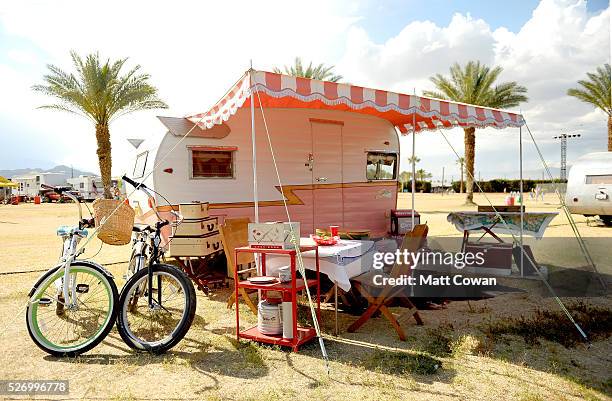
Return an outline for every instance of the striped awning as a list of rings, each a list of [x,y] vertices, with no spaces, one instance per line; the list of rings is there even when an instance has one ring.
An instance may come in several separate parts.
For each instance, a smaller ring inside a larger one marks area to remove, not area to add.
[[[255,104],[268,108],[309,108],[348,111],[380,117],[390,122],[402,133],[443,128],[464,127],[492,127],[497,128],[518,127],[524,124],[522,115],[502,110],[419,96],[368,88],[347,84],[322,81],[269,72],[252,70],[245,73],[226,95],[207,112],[188,116],[189,120],[205,129],[225,122],[241,107],[249,107],[251,90],[255,95]]]

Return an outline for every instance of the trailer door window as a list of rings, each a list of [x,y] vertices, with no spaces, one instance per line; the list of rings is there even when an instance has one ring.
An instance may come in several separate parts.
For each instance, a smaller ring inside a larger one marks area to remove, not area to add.
[[[133,172],[133,178],[140,178],[144,176],[145,172],[148,155],[148,151],[145,151],[137,156]]]
[[[367,180],[392,180],[396,178],[397,154],[393,153],[377,152],[367,152],[366,176]]]
[[[608,185],[612,184],[612,174],[608,174],[610,175],[587,175],[586,178],[586,184],[591,184]]]
[[[195,148],[190,148],[191,160],[191,178],[234,178],[234,154],[235,148],[221,149],[223,148],[213,148],[209,149],[205,148]]]

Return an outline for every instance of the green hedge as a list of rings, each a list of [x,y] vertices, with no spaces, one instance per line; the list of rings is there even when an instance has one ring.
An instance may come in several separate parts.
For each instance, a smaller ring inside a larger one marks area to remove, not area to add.
[[[423,192],[427,193],[431,192],[431,188],[432,186],[431,182],[427,181],[421,181],[417,180],[415,183],[416,192]],[[411,181],[408,182],[403,184],[403,190],[401,186],[400,185],[400,190],[402,190],[402,192],[411,192],[412,185]],[[402,185],[402,183],[399,184]]]
[[[520,187],[520,180],[516,179],[511,180],[505,179],[493,179],[488,181],[479,181],[478,183],[484,192],[494,192],[498,193],[503,192],[506,188],[506,192],[519,191]],[[551,183],[551,180],[539,180],[525,179],[523,182],[523,188],[524,192],[528,192],[535,188],[537,184],[546,183]],[[459,192],[460,186],[460,181],[454,181],[451,186],[455,192]],[[474,188],[474,192],[479,192],[478,188],[475,184]],[[553,182],[560,182],[558,179]],[[464,183],[464,191],[465,189],[465,181]]]

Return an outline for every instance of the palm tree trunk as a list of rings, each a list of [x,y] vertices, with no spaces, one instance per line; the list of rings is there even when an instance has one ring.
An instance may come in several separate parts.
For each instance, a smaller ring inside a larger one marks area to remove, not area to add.
[[[466,204],[470,205],[474,204],[473,197],[473,185],[475,153],[475,127],[464,128],[465,161],[466,177]]]
[[[611,151],[612,153],[612,116],[611,114],[608,118],[608,151]]]
[[[97,153],[102,182],[104,189],[104,197],[107,199],[112,199],[111,186],[111,171],[112,167],[111,150],[111,146],[109,129],[107,124],[96,124]]]

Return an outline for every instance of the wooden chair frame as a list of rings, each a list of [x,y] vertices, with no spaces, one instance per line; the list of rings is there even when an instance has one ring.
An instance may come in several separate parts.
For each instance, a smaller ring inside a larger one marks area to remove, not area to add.
[[[228,268],[228,274],[234,269],[235,263],[234,265],[235,247],[244,246],[248,244],[246,238],[247,230],[243,230],[245,235],[244,241],[238,241],[241,243],[234,243],[230,242],[228,230],[232,225],[248,225],[250,218],[234,218],[232,219],[225,219],[224,224],[220,226],[220,231]],[[239,288],[238,293],[252,312],[257,315],[258,311],[257,307],[249,295],[249,294],[245,288]],[[246,268],[238,271],[239,278],[255,271],[254,260],[246,263]],[[227,302],[227,308],[230,310],[236,301],[235,291],[232,292]],[[244,264],[239,264],[239,266],[244,266]],[[248,254],[243,254],[249,256],[253,256]],[[234,277],[232,273],[230,277]]]
[[[418,312],[418,310],[406,294],[400,296],[407,289],[402,286],[388,286],[383,289],[380,294],[373,296],[361,282],[354,280],[353,284],[369,303],[369,305],[365,312],[354,322],[348,328],[347,332],[354,332],[366,323],[376,312],[380,311],[385,319],[389,321],[397,333],[401,341],[406,341],[406,335],[401,325],[406,322],[411,318],[415,319],[417,325],[423,325],[423,322]],[[411,252],[416,252],[423,246],[428,232],[428,228],[426,224],[415,225],[413,230],[406,234],[402,242],[401,251],[405,249]],[[388,306],[394,299],[398,299],[401,305],[409,309],[405,312],[398,315],[393,313],[389,310]],[[388,277],[399,277],[406,269],[411,270],[412,267],[396,263],[391,270]]]

